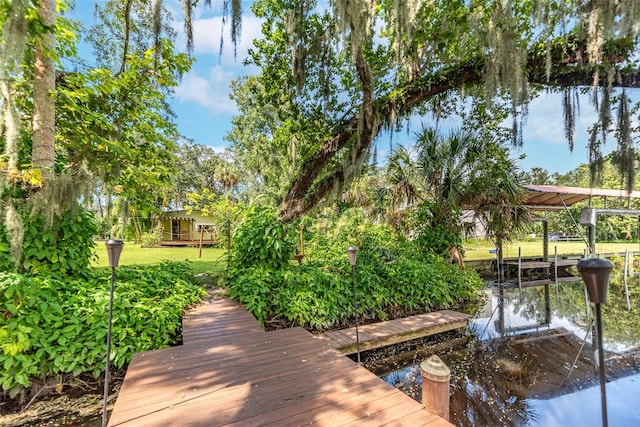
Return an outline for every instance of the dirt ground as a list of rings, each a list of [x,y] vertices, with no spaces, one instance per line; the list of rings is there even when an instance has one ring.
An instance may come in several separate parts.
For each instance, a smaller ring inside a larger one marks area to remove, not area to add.
[[[82,385],[69,386],[62,389],[60,393],[54,391],[48,395],[42,393],[25,403],[26,399],[3,399],[0,403],[0,427],[15,427],[32,426],[37,427],[52,426],[101,427],[103,400],[103,389],[98,383],[93,387],[87,387],[86,383]],[[111,384],[107,408],[108,414],[112,410],[122,383],[124,371],[114,376]]]

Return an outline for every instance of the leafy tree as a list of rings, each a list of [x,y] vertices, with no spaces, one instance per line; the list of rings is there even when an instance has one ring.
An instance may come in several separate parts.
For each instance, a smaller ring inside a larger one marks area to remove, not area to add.
[[[47,2],[20,1],[1,5],[8,13],[2,15],[3,33],[3,52],[7,54],[0,73],[7,96],[1,105],[8,120],[1,139],[5,152],[2,203],[15,263],[20,264],[24,222],[18,211],[26,214],[31,208],[40,211],[45,217],[45,229],[67,212],[75,210],[80,199],[88,204],[96,184],[103,188],[107,198],[118,192],[125,217],[133,218],[133,228],[138,235],[143,226],[139,221],[158,208],[169,186],[177,133],[164,97],[177,83],[178,76],[190,68],[191,61],[185,54],[175,54],[170,40],[160,38],[151,48],[139,46],[115,72],[104,68],[72,71],[59,70],[55,82],[55,109],[51,108],[56,117],[55,144],[17,120],[19,116],[37,121],[44,102],[35,92],[37,85],[30,84],[31,79],[38,74],[31,51],[25,48],[27,41],[38,44],[53,30],[39,11]],[[75,25],[58,14],[55,31],[61,43],[52,43],[42,52],[53,60],[75,55]],[[51,153],[55,155],[53,164],[41,159],[49,158]],[[45,92],[52,100],[54,91],[50,88]],[[54,66],[52,62],[41,66],[47,68]],[[67,3],[62,2],[62,11]]]
[[[540,167],[534,167],[529,171],[523,171],[519,179],[522,183],[526,184],[545,185],[555,185],[556,182],[560,175],[561,174],[555,173],[551,174],[548,170]]]
[[[398,232],[421,243],[422,247],[443,255],[450,247],[460,247],[463,234],[462,209],[473,210],[477,219],[485,224],[490,233],[505,236],[511,231],[521,226],[529,216],[518,207],[524,195],[517,179],[517,169],[504,144],[487,138],[482,138],[472,132],[462,129],[442,135],[432,128],[424,128],[415,135],[416,142],[412,147],[398,146],[392,153],[383,174],[384,180],[379,181],[380,186],[371,189],[374,201],[369,209],[374,218],[382,218]]]
[[[614,107],[624,117],[629,117],[628,96],[612,97],[614,87],[637,87],[637,65],[634,58],[638,40],[638,13],[631,1],[622,1],[615,7],[599,2],[522,1],[518,2],[402,2],[359,0],[355,1],[337,0],[327,9],[313,1],[260,0],[254,3],[251,10],[263,20],[263,39],[256,42],[249,61],[262,69],[256,80],[248,79],[234,89],[238,99],[253,112],[266,111],[268,123],[261,123],[260,128],[285,129],[281,136],[275,133],[266,138],[245,134],[258,128],[231,133],[234,145],[248,153],[272,152],[282,160],[295,135],[297,158],[290,183],[280,205],[284,220],[297,218],[310,210],[326,197],[339,194],[360,172],[372,144],[383,129],[393,127],[412,115],[429,112],[443,118],[470,104],[469,121],[478,124],[481,132],[505,132],[496,126],[509,114],[514,118],[511,133],[516,144],[521,142],[519,117],[525,117],[529,100],[544,90],[565,91],[564,101],[567,135],[571,145],[577,108],[574,92],[589,85],[601,115],[593,127],[589,148],[593,165],[599,162],[601,145],[614,128],[611,113]],[[625,165],[627,181],[632,178],[629,159],[634,156],[633,140],[628,132],[618,132],[620,165]],[[264,148],[248,147],[255,142],[264,143]],[[622,125],[630,121],[617,120]]]
[[[109,69],[115,73],[124,72],[130,56],[142,56],[148,49],[153,48],[158,55],[161,50],[162,39],[174,40],[175,36],[175,31],[170,24],[171,13],[163,7],[163,3],[159,1],[150,2],[143,0],[129,0],[125,1],[109,0],[102,5],[96,4],[94,13],[99,23],[89,29],[86,39],[93,47],[95,60],[98,67]]]
[[[216,178],[216,172],[219,163],[226,161],[210,147],[204,145],[187,142],[179,146],[175,165],[176,173],[174,179],[174,186],[172,198],[168,203],[172,203],[177,207],[183,207],[187,202],[187,193],[201,193],[206,189],[216,194],[222,194],[224,190],[219,182]]]
[[[297,165],[304,153],[299,151],[299,147],[304,145],[300,140],[306,137],[304,118],[296,112],[294,103],[287,92],[278,90],[274,87],[266,88],[261,80],[251,75],[232,82],[232,98],[238,106],[240,113],[232,119],[233,127],[230,133],[224,138],[231,143],[231,149],[246,175],[247,186],[246,190],[250,198],[259,196],[263,199],[267,198],[276,206],[284,196],[286,189],[296,173]],[[274,75],[274,79],[284,77]]]

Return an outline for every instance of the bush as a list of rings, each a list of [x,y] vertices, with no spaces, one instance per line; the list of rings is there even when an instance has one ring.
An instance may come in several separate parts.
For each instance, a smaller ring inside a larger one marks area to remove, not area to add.
[[[55,218],[51,224],[47,225],[44,215],[40,214],[33,214],[25,217],[22,258],[17,270],[28,274],[44,276],[49,275],[55,278],[60,279],[71,277],[86,277],[91,260],[95,255],[93,250],[95,245],[93,238],[97,231],[97,225],[92,213],[79,208],[75,211],[67,211]],[[12,265],[9,256],[8,234],[5,227],[0,227],[0,269],[7,271],[14,271],[16,266]]]
[[[428,251],[440,255],[445,255],[450,247],[462,248],[462,242],[461,212],[459,208],[442,203],[430,202],[422,202],[412,215],[413,228],[416,234],[415,243],[424,251]]]
[[[244,305],[261,323],[282,326],[300,326],[310,329],[324,329],[348,324],[353,318],[353,281],[346,251],[347,246],[355,245],[359,248],[355,273],[359,315],[369,319],[383,320],[422,311],[447,308],[459,302],[477,298],[477,291],[485,286],[483,280],[473,271],[449,264],[441,257],[429,252],[421,252],[418,246],[397,236],[388,227],[366,223],[364,216],[356,210],[348,210],[330,227],[319,230],[308,227],[305,263],[301,265],[290,262],[277,266],[263,263],[233,268],[229,288],[230,296]],[[259,228],[252,232],[260,235]]]
[[[157,225],[148,232],[142,233],[141,238],[141,246],[147,248],[155,247],[159,247],[162,239],[162,225]]]
[[[13,397],[37,379],[63,374],[76,376],[89,373],[97,378],[104,369],[110,286],[110,273],[107,269],[93,270],[88,279],[67,281],[9,273],[0,273],[0,366],[4,367],[0,375],[2,390]],[[202,300],[206,291],[185,279],[189,277],[187,263],[164,263],[154,267],[120,267],[117,271],[114,298],[111,362],[114,366],[120,368],[130,361],[134,353],[168,346],[175,342],[181,326],[182,314],[185,308]]]
[[[287,265],[293,256],[294,248],[292,230],[280,221],[271,209],[263,207],[252,207],[247,210],[243,221],[235,230],[232,240],[232,246],[233,250],[229,262],[231,269],[240,269],[257,266],[271,267],[277,269]]]

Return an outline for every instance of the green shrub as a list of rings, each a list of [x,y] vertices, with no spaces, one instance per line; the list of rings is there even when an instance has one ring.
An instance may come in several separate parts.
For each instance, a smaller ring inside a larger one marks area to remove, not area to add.
[[[321,329],[349,324],[353,319],[353,280],[346,250],[348,246],[354,245],[359,248],[355,276],[359,315],[369,319],[384,320],[421,311],[448,308],[459,302],[477,298],[477,291],[484,286],[483,280],[473,271],[449,264],[442,258],[394,234],[388,227],[367,223],[360,211],[351,209],[345,212],[331,227],[307,228],[306,256],[303,265],[289,262],[272,264],[263,263],[233,268],[229,286],[230,296],[243,304],[262,323],[277,326],[300,326],[310,329]],[[259,236],[260,230],[255,228],[252,232]]]
[[[273,211],[264,207],[252,207],[246,211],[243,221],[235,230],[232,241],[232,251],[229,263],[231,267],[240,269],[257,266],[276,268],[281,268],[289,263],[294,253],[293,234],[291,229],[281,222]]]
[[[96,234],[97,228],[93,214],[80,208],[73,212],[68,210],[53,220],[51,224],[47,225],[44,215],[40,214],[27,215],[24,219],[24,231],[22,257],[18,266],[18,270],[29,274],[42,276],[49,275],[55,278],[61,279],[69,277],[86,277],[91,260],[95,255],[93,238]],[[16,266],[12,265],[8,256],[9,252],[8,236],[3,226],[0,230],[0,269],[7,271],[14,271]]]
[[[73,280],[67,281],[9,273],[0,273],[0,364],[3,368],[0,374],[0,383],[2,390],[12,396],[29,386],[33,380],[63,374],[77,375],[90,373],[97,378],[104,369],[110,286],[110,272],[106,269],[92,271],[87,280]],[[113,366],[120,368],[129,362],[134,353],[168,346],[175,342],[181,326],[181,317],[185,308],[202,300],[206,291],[188,280],[187,263],[165,263],[152,267],[121,267],[117,269],[114,298],[111,359]]]
[[[162,239],[162,225],[158,225],[154,227],[148,232],[141,233],[141,240],[140,242],[142,247],[148,248],[155,247],[159,247]]]
[[[412,218],[413,228],[416,234],[415,239],[415,243],[424,251],[432,252],[439,255],[445,255],[448,249],[452,247],[462,248],[462,240],[461,213],[460,208],[442,203],[438,202],[422,202],[412,214]]]

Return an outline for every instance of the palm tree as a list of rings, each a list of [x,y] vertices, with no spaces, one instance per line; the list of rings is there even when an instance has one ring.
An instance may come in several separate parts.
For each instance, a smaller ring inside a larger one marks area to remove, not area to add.
[[[380,184],[372,190],[374,203],[370,213],[374,218],[384,218],[389,226],[396,231],[406,235],[410,233],[410,229],[408,225],[408,215],[415,204],[421,201],[425,190],[419,177],[417,168],[414,160],[416,153],[411,147],[397,146],[392,152],[385,169],[383,179]]]
[[[222,184],[225,194],[226,199],[228,200],[230,191],[234,186],[238,184],[239,180],[238,172],[231,163],[224,161],[218,164],[216,168],[215,175],[216,180]]]
[[[491,233],[507,232],[520,225],[527,217],[526,212],[519,208],[523,194],[516,177],[518,169],[509,157],[507,148],[499,142],[480,138],[472,131],[461,129],[455,130],[444,136],[430,128],[422,128],[415,136],[415,145],[411,147],[400,146],[393,150],[386,167],[383,182],[371,190],[376,201],[370,210],[370,214],[385,218],[386,222],[397,231],[414,238],[423,240],[424,244],[437,252],[443,253],[452,246],[460,246],[462,229],[460,218],[462,209],[473,210],[476,217],[482,220]]]

